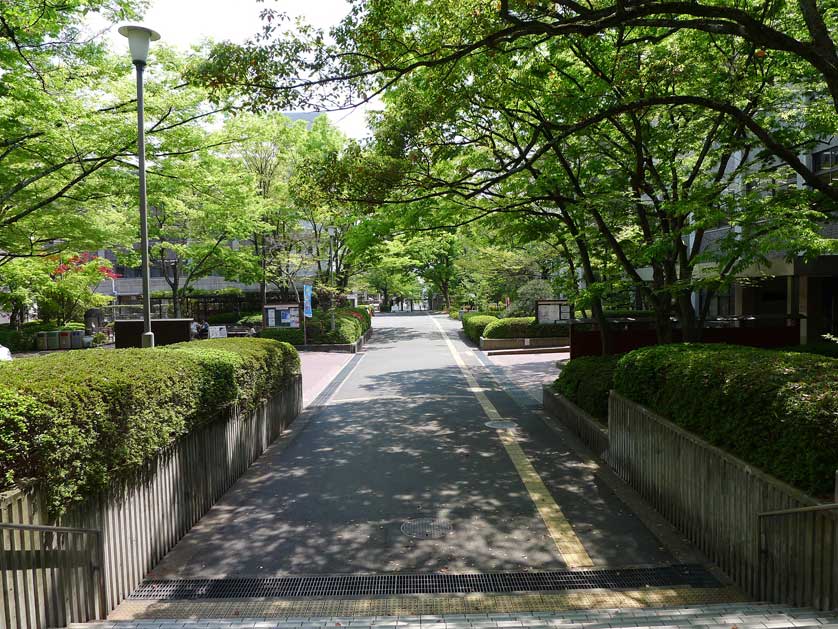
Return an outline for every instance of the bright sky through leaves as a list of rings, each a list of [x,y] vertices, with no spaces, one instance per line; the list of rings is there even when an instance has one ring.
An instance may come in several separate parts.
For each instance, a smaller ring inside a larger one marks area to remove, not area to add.
[[[153,0],[143,22],[162,34],[161,42],[186,50],[205,39],[226,40],[242,42],[257,33],[261,26],[260,11],[265,8],[275,8],[293,17],[301,16],[307,23],[326,30],[342,19],[348,13],[348,4],[343,0],[267,0],[260,2],[253,0]],[[350,137],[360,138],[366,135],[366,107],[359,107],[352,111],[329,113],[332,122]],[[115,51],[128,47],[125,41],[113,28],[107,36]],[[95,24],[100,30],[106,26]]]

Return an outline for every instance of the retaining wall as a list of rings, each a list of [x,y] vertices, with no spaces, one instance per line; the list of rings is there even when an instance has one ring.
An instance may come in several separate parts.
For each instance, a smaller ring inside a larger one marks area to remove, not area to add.
[[[62,517],[60,522],[49,522],[37,495],[17,490],[0,495],[0,523],[59,525],[101,531],[101,548],[97,550],[81,535],[0,530],[0,628],[19,629],[62,627],[72,622],[85,622],[103,616],[99,600],[110,612],[136,587],[144,577],[291,423],[302,410],[302,380],[299,374],[282,390],[247,414],[234,409],[224,416],[179,439],[142,468],[108,489],[103,495],[80,504]],[[99,574],[100,553],[103,557],[103,574]],[[103,580],[104,593],[99,590]]]

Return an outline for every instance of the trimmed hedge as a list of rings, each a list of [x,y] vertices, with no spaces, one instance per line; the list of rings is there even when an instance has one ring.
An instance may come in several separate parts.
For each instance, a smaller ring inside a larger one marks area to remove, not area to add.
[[[177,438],[210,421],[230,407],[252,408],[259,400],[285,385],[291,376],[299,372],[299,358],[292,346],[263,339],[215,339],[152,349],[94,350],[50,354],[0,364],[0,488],[33,481],[41,490],[53,515],[60,515],[71,504],[95,494],[126,473],[136,469]]]
[[[608,420],[608,402],[609,392],[613,388],[614,376],[620,356],[589,356],[576,358],[570,361],[562,368],[559,376],[553,385],[553,389],[606,425]]]
[[[259,332],[258,336],[262,338],[272,339],[278,341],[289,343],[293,345],[304,345],[304,334],[301,328],[296,329],[292,328],[264,328]]]
[[[45,324],[38,320],[22,324],[20,332],[7,324],[0,325],[0,344],[15,352],[36,351],[36,339],[37,333],[41,331],[62,330],[85,330],[84,323],[74,322],[69,323],[64,326],[57,326],[53,324]]]
[[[464,332],[469,339],[475,343],[478,343],[486,327],[498,321],[497,317],[489,315],[475,315],[473,316],[463,317],[462,321]]]
[[[360,307],[346,307],[342,308],[336,309],[336,313],[349,315],[358,319],[362,326],[362,331],[365,332],[372,326],[372,316],[366,308]]]
[[[807,354],[724,345],[677,344],[644,348],[629,353],[621,359],[615,372],[614,387],[622,395],[646,407],[760,469],[806,492],[819,496],[831,494],[838,461],[838,360]]]
[[[565,337],[569,335],[569,325],[564,323],[556,324],[537,324],[535,317],[511,317],[498,320],[487,327],[483,332],[484,338],[501,339],[558,337]]]
[[[235,323],[240,326],[261,326],[263,322],[263,315],[260,313],[255,313],[253,314],[245,315],[238,319]]]
[[[834,358],[838,358],[838,342],[826,341],[822,341],[813,343],[786,348],[786,351],[819,355]]]

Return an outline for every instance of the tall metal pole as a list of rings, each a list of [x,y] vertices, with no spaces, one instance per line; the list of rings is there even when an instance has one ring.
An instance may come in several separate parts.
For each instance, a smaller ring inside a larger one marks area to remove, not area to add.
[[[151,326],[151,304],[150,289],[149,246],[147,218],[146,176],[145,157],[144,106],[144,98],[143,75],[145,63],[141,61],[134,61],[137,79],[137,114],[138,148],[139,189],[141,242],[143,306],[144,330],[142,337],[142,347],[154,347],[154,336]]]
[[[335,331],[334,295],[334,277],[333,270],[334,266],[333,259],[333,235],[331,231],[329,233],[329,271],[331,318],[331,331]]]

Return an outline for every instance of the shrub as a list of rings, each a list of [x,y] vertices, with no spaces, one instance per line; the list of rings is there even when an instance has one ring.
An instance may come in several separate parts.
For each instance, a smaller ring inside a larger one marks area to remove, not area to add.
[[[336,310],[336,313],[349,315],[355,317],[361,323],[363,332],[366,332],[372,325],[370,312],[366,308],[354,307],[349,307],[347,308],[340,308]]]
[[[677,344],[644,348],[626,354],[619,362],[614,381],[615,390],[626,397],[649,408],[722,449],[806,492],[824,496],[832,491],[838,458],[838,360],[807,354],[724,345]]]
[[[480,337],[483,336],[484,329],[491,324],[498,321],[497,317],[489,315],[478,315],[468,316],[464,316],[462,321],[465,334],[469,339],[475,343],[479,343]]]
[[[655,317],[655,312],[650,310],[615,309],[613,310],[606,310],[604,313],[606,317],[613,318],[631,318],[646,319]]]
[[[0,364],[0,481],[6,486],[31,480],[39,486],[53,515],[58,515],[74,502],[97,493],[118,477],[136,469],[180,436],[213,419],[232,405],[247,408],[286,383],[290,375],[299,371],[299,359],[293,347],[264,339],[215,339],[152,349],[94,350],[50,354]]]
[[[597,419],[607,424],[609,391],[613,388],[613,380],[619,356],[587,356],[577,358],[570,361],[563,367],[558,378],[553,385],[554,390],[565,397]]]
[[[363,326],[357,317],[345,313],[335,312],[335,330],[331,331],[331,315],[327,312],[315,311],[313,319],[309,319],[307,330],[310,343],[319,344],[353,344],[363,335]]]
[[[301,328],[296,329],[292,328],[263,328],[259,333],[259,337],[281,341],[299,346],[304,344],[304,334]]]
[[[262,316],[260,313],[246,313],[226,312],[211,315],[207,317],[207,322],[212,325],[238,324],[242,325],[241,320],[252,317],[261,324]]]
[[[236,324],[240,326],[261,326],[263,322],[263,316],[260,312],[243,316],[236,321]]]
[[[569,336],[569,325],[564,323],[536,324],[535,317],[511,317],[496,321],[484,330],[483,334],[484,338],[501,339],[526,338],[563,337]]]
[[[828,341],[820,341],[803,345],[786,348],[786,351],[819,355],[834,358],[838,358],[838,342]]]
[[[353,309],[344,308],[335,311],[335,330],[331,331],[331,313],[320,310],[313,310],[313,317],[306,320],[306,339],[308,344],[351,344],[356,342],[364,333],[369,326],[370,320],[366,313]],[[258,336],[283,341],[296,345],[303,345],[303,329],[279,328],[263,328]]]

